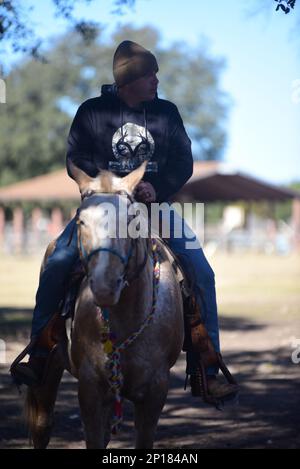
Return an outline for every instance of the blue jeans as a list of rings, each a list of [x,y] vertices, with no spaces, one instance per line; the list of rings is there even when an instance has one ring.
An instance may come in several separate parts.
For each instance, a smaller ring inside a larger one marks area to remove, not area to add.
[[[175,214],[175,222],[170,225],[170,236],[164,239],[176,255],[180,257],[183,262],[183,267],[186,267],[187,273],[192,276],[192,281],[194,285],[197,300],[199,301],[203,315],[203,320],[216,351],[220,351],[219,340],[219,333],[215,286],[214,273],[205,257],[205,256],[195,235],[186,223],[179,215]],[[75,218],[73,218],[58,238],[54,250],[47,260],[44,271],[41,275],[40,281],[36,296],[36,305],[33,312],[32,329],[32,336],[38,335],[46,325],[57,310],[64,295],[66,283],[70,273],[79,255],[77,244],[77,231]],[[187,352],[187,369],[189,374],[195,372],[196,362],[195,364],[191,355]],[[174,227],[176,223],[182,224],[182,236],[177,238]],[[192,241],[197,247],[193,249],[187,249],[186,243]],[[218,368],[211,368],[207,371],[211,374],[217,373]],[[73,231],[73,235],[69,244],[71,232]]]
[[[183,267],[186,273],[192,282],[197,301],[200,305],[203,321],[214,346],[216,352],[220,352],[219,329],[215,285],[215,276],[213,271],[204,254],[196,235],[182,217],[176,211],[172,210],[170,228],[170,236],[164,239],[168,244],[173,252],[180,258]],[[187,351],[187,373],[191,374],[196,371],[197,365],[191,353]],[[216,374],[218,371],[218,367],[210,367],[206,370],[208,374]],[[180,235],[178,238],[178,231]]]
[[[47,324],[55,312],[57,312],[59,305],[64,296],[66,283],[74,265],[79,256],[77,244],[77,238],[76,221],[74,217],[68,224],[64,230],[57,239],[55,249],[48,258],[43,272],[41,275],[38,289],[36,295],[36,305],[33,312],[32,329],[31,336],[37,336]],[[73,236],[71,241],[68,245],[68,243],[73,230]]]

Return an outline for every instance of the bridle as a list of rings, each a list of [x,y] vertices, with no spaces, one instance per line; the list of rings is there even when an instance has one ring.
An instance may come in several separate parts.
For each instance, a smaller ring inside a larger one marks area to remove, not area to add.
[[[129,264],[133,254],[134,249],[137,249],[136,243],[137,239],[131,238],[131,242],[130,247],[128,254],[124,256],[115,249],[112,248],[100,247],[94,249],[88,253],[86,251],[82,242],[81,232],[79,228],[80,222],[79,217],[80,209],[78,209],[75,217],[77,226],[79,254],[85,270],[88,274],[88,265],[93,256],[101,252],[108,252],[115,256],[119,258],[124,267],[123,278],[125,284],[129,285],[130,280],[131,281],[139,275],[145,266],[147,261],[148,255],[148,242],[145,252],[144,258],[142,262],[138,267],[133,276],[129,279]],[[114,194],[126,196],[129,200],[131,205],[134,203],[134,199],[130,194],[125,191],[121,190],[113,193],[96,191],[91,190],[82,195],[82,200],[98,194]]]

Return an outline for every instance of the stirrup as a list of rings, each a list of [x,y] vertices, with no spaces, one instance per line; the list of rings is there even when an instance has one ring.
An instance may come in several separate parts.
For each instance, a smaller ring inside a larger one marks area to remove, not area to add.
[[[209,393],[208,386],[206,371],[202,360],[198,360],[199,366],[197,369],[196,375],[198,379],[200,396],[205,403],[215,406],[219,410],[221,410],[224,403],[225,399],[219,398],[214,397],[213,395]],[[227,382],[228,383],[233,385],[238,386],[236,381],[231,374],[224,362],[221,354],[217,352],[216,353],[219,367],[223,374]],[[187,381],[186,379],[185,390],[186,388]],[[188,380],[188,374],[187,377]]]
[[[9,370],[12,378],[13,383],[15,384],[19,391],[20,393],[20,387],[22,383],[19,381],[16,372],[16,367],[26,355],[30,353],[36,344],[37,342],[38,337],[34,337],[33,339],[32,337],[29,343],[25,348],[15,359],[12,363]]]
[[[39,381],[36,383],[29,384],[24,381],[22,381],[18,378],[18,374],[16,369],[17,365],[21,362],[24,357],[32,351],[37,342],[39,337],[38,336],[31,339],[29,343],[21,353],[17,356],[13,362],[10,367],[10,373],[14,384],[17,388],[20,394],[21,393],[20,388],[23,383],[29,386],[40,386],[44,384],[48,371],[50,365],[53,357],[53,355],[57,348],[59,344],[55,344],[49,352],[48,356],[45,359],[45,365],[43,373]]]

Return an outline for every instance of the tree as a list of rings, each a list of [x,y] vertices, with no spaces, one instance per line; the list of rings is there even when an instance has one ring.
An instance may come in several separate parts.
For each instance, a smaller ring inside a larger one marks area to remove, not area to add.
[[[181,44],[171,44],[167,50],[160,47],[160,36],[157,30],[147,27],[136,29],[128,25],[113,35],[109,42],[103,40],[103,29],[98,29],[97,35],[88,47],[80,35],[72,30],[52,41],[53,48],[47,52],[48,62],[43,63],[27,57],[7,75],[7,103],[0,106],[0,162],[1,168],[0,185],[40,174],[64,166],[67,136],[71,121],[79,104],[88,98],[99,95],[101,83],[113,83],[112,68],[112,57],[117,44],[126,38],[139,42],[156,53],[160,66],[160,95],[176,103],[184,119],[185,124],[195,144],[194,157],[205,159],[216,159],[221,157],[225,142],[224,124],[229,101],[219,89],[218,79],[223,63],[210,58],[205,48],[190,50]]]
[[[273,1],[277,2],[276,11],[277,11],[281,10],[282,11],[286,14],[290,13],[291,9],[294,9],[296,1],[297,0],[275,0]]]
[[[9,44],[15,52],[21,51],[41,60],[46,60],[41,51],[42,41],[35,34],[33,28],[28,26],[30,23],[30,14],[34,8],[34,0],[32,0],[31,6],[24,6],[17,0],[0,0],[0,43]],[[73,14],[76,4],[80,3],[89,3],[101,0],[51,0],[55,8],[55,15],[65,18],[73,29],[80,33],[85,41],[90,42],[95,36],[100,25],[95,22],[88,22],[84,20],[77,20]],[[273,0],[273,2],[266,0],[263,2],[256,0],[244,0],[244,3],[249,5],[250,7],[256,4],[256,10],[259,11],[276,7],[280,12],[289,13],[295,9],[296,0]],[[113,12],[118,15],[122,13],[124,6],[134,7],[136,0],[111,0],[112,6],[114,6]]]
[[[34,8],[34,2],[29,6],[25,7],[17,0],[0,0],[0,42],[11,45],[14,52],[20,52],[27,53],[40,60],[46,60],[41,51],[42,41],[36,36],[33,28],[28,26],[30,23],[30,14]],[[81,34],[83,38],[87,43],[93,40],[100,25],[95,22],[87,22],[83,20],[77,21],[73,15],[74,8],[79,2],[90,3],[95,0],[51,0],[55,8],[56,16],[64,17],[68,22],[70,27]],[[123,6],[133,6],[136,0],[112,0],[112,3],[115,7],[114,13],[121,14]]]
[[[272,0],[274,1],[266,0],[243,0],[243,4],[248,8],[248,12],[250,16],[254,16],[263,13],[270,14],[275,9],[278,13],[283,15],[288,14],[294,14],[296,17],[296,31],[298,26],[300,23],[300,14],[299,6],[296,2],[296,0]]]

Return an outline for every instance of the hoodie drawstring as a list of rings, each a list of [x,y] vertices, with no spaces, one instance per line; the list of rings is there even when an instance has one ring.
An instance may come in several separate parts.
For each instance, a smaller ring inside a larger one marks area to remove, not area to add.
[[[124,123],[124,111],[121,99],[120,102],[120,116],[121,130],[122,142],[124,139],[124,127],[123,129]],[[147,143],[148,141],[148,137],[147,118],[147,112],[146,107],[144,104],[143,108],[144,124],[145,132],[145,136]]]

